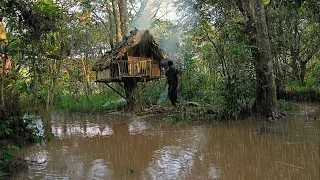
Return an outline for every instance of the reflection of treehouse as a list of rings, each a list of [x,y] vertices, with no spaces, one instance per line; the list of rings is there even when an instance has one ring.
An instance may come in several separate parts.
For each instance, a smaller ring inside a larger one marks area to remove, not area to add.
[[[130,32],[130,36],[124,38],[124,40],[115,48],[108,52],[93,66],[92,70],[96,72],[96,82],[103,83],[107,84],[111,88],[127,100],[129,107],[137,104],[139,97],[137,97],[137,83],[140,82],[148,82],[148,81],[160,79],[161,75],[160,65],[160,61],[164,59],[165,55],[164,53],[148,30],[142,31],[134,30]],[[126,97],[122,95],[108,84],[109,82],[124,82],[124,85],[120,85],[125,88]]]

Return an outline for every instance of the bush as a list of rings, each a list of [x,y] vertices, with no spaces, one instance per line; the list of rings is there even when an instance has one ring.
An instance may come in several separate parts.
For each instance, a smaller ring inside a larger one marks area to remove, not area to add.
[[[22,165],[21,162],[23,161],[16,160],[18,159],[13,156],[13,152],[19,149],[19,145],[20,146],[32,143],[43,140],[43,136],[40,137],[37,129],[31,127],[32,119],[27,119],[20,117],[13,117],[7,120],[0,121],[0,165],[1,163],[0,170],[0,179],[9,175]]]
[[[292,103],[288,101],[282,100],[280,100],[278,101],[279,109],[284,111],[288,111],[292,109]]]
[[[12,117],[11,119],[3,121],[0,122],[0,139],[3,139],[10,140],[18,144],[18,145],[22,145],[22,144],[35,142],[35,141],[37,138],[34,133],[34,129],[29,128],[27,127],[31,124],[31,120],[27,120],[20,117]]]
[[[164,84],[164,78],[163,80],[150,82],[145,84],[140,84],[139,88],[141,95],[140,99],[143,105],[147,105],[148,106],[152,105],[156,105],[160,97],[161,92],[163,92]]]

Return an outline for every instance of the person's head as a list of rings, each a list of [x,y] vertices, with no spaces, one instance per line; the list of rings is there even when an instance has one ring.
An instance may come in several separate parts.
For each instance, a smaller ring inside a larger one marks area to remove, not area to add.
[[[168,63],[169,68],[173,68],[173,61],[169,60]]]

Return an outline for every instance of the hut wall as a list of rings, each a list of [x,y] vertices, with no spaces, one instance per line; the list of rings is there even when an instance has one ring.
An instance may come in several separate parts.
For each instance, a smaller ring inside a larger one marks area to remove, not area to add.
[[[151,66],[152,62],[150,58],[140,57],[136,57],[128,56],[128,69],[129,75],[133,76],[140,75],[152,75],[152,68]]]
[[[160,64],[156,64],[152,63],[152,69],[151,73],[152,71],[151,75],[154,76],[159,76],[160,78],[161,74],[161,71],[159,65]]]
[[[96,79],[98,80],[101,80],[110,79],[111,75],[110,77],[110,69],[109,68],[105,69],[97,71],[96,77],[97,75]]]

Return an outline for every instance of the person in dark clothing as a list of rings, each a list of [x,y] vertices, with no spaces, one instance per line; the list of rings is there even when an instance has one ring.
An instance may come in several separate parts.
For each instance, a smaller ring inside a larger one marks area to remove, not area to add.
[[[178,70],[173,66],[173,62],[172,61],[168,61],[168,64],[169,68],[166,72],[165,77],[166,75],[166,80],[164,88],[165,89],[167,85],[169,85],[168,92],[168,96],[170,100],[172,105],[175,106],[176,106],[177,100],[177,94],[180,89],[180,78]]]

